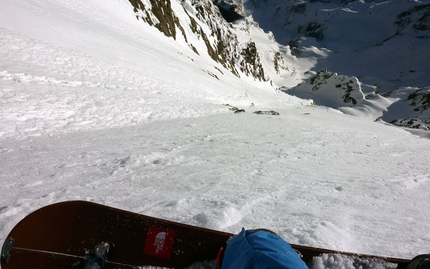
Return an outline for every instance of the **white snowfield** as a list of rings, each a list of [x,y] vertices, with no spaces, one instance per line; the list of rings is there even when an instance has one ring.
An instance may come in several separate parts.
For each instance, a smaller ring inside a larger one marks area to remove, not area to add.
[[[416,136],[399,128],[344,114],[337,110],[311,105],[311,100],[303,100],[274,90],[269,82],[258,82],[246,77],[237,78],[207,56],[198,56],[185,44],[181,45],[135,18],[131,5],[125,0],[28,0],[24,1],[2,0],[0,4],[0,166],[0,242],[3,243],[11,229],[29,213],[43,206],[66,200],[87,200],[139,213],[228,232],[239,232],[241,227],[271,229],[292,243],[359,253],[407,258],[430,251],[430,140]],[[380,262],[364,261],[359,267],[351,260],[335,254],[315,259],[313,268],[393,268]],[[281,115],[254,114],[259,111],[275,110]],[[244,113],[233,113],[226,104],[244,109]],[[191,268],[208,268],[204,263]]]

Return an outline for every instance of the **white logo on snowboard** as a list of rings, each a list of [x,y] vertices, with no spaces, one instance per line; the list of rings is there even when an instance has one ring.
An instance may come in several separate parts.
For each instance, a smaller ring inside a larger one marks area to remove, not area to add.
[[[167,236],[166,232],[160,232],[156,235],[154,245],[156,249],[156,253],[158,254],[159,252],[163,250],[165,242],[166,236]]]

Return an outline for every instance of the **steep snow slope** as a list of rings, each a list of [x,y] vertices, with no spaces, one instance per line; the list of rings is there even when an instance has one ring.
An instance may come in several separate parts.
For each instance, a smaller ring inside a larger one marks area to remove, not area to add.
[[[185,43],[164,35],[156,28],[136,19],[136,14],[128,1],[112,0],[99,1],[37,0],[20,1],[0,0],[0,131],[0,181],[5,191],[0,198],[0,242],[4,240],[11,228],[24,216],[37,208],[55,202],[74,199],[89,200],[141,213],[206,227],[235,232],[242,226],[249,228],[264,227],[276,231],[290,242],[356,252],[406,257],[429,251],[429,224],[430,140],[419,138],[400,129],[345,115],[336,110],[311,105],[310,101],[290,96],[278,91],[267,81],[262,81],[246,76],[237,77],[207,55],[198,55]],[[314,266],[314,268],[353,268],[349,261]],[[276,110],[280,116],[251,113],[260,110]],[[229,110],[233,106],[246,111],[236,114]],[[264,33],[254,31],[256,36],[263,37]]]
[[[178,1],[146,1],[137,0],[129,2],[133,4],[135,14],[137,19],[160,30],[165,35],[172,38],[182,44],[186,44],[197,55],[207,56],[227,69],[237,77],[248,76],[260,81],[266,81],[270,79],[265,73],[260,62],[260,53],[256,50],[254,41],[247,40],[240,42],[236,34],[231,31],[231,27],[223,17],[218,8],[210,1],[198,1],[194,0]],[[273,66],[273,63],[268,63],[267,67]]]
[[[247,79],[253,86],[248,85],[244,76],[240,81],[221,65],[196,54],[186,46],[181,45],[162,35],[156,29],[135,19],[132,6],[127,1],[108,1],[102,5],[97,1],[72,3],[65,1],[55,1],[49,5],[40,1],[34,1],[27,4],[8,1],[2,3],[5,12],[3,19],[1,52],[4,66],[0,74],[5,84],[20,82],[22,86],[31,89],[46,85],[41,92],[34,91],[24,92],[10,90],[4,93],[2,109],[9,114],[3,121],[8,126],[3,126],[2,131],[7,136],[20,134],[20,130],[29,132],[28,128],[21,128],[21,124],[32,124],[34,133],[46,133],[58,126],[64,126],[73,130],[81,127],[74,115],[79,112],[85,115],[85,121],[101,127],[134,124],[146,119],[207,114],[201,104],[201,100],[219,105],[225,103],[234,103],[243,96],[250,97],[243,105],[258,104],[266,95],[275,96],[275,104],[279,95],[269,86],[269,82],[259,82],[251,78]],[[37,115],[38,105],[31,105],[39,99],[51,99],[58,91],[55,85],[70,90],[59,105],[54,101],[53,107],[62,106],[62,114],[50,113],[46,115]],[[157,96],[176,96],[176,100],[167,107],[159,107],[157,103],[150,100]],[[111,91],[107,92],[113,97],[112,101],[97,93],[99,88],[124,91],[137,97],[129,99],[122,97],[122,93]],[[30,103],[24,107],[9,100],[14,96],[25,95]],[[128,116],[120,117],[113,115],[124,108]],[[291,100],[295,98],[280,95],[279,100]],[[75,100],[80,100],[77,108],[69,105]],[[96,116],[96,107],[106,112]],[[31,116],[25,114],[26,110],[31,111]],[[25,19],[27,24],[17,23]],[[190,100],[198,100],[194,106]],[[134,110],[134,106],[141,106],[138,110]],[[264,89],[256,91],[256,86]],[[165,109],[171,113],[164,113]]]
[[[379,1],[244,1],[237,0],[233,5],[245,15],[251,15],[267,31],[272,31],[277,41],[284,45],[288,44],[291,54],[295,55],[298,62],[303,63],[303,59],[312,59],[312,64],[303,69],[304,74],[314,74],[324,69],[357,80],[357,87],[367,87],[367,92],[356,105],[338,104],[345,100],[341,98],[332,99],[339,95],[348,95],[348,92],[338,92],[342,89],[329,82],[320,83],[320,90],[314,89],[310,91],[309,82],[289,91],[292,88],[289,83],[276,80],[277,84],[283,86],[284,91],[297,96],[313,99],[315,103],[320,105],[337,104],[332,107],[354,115],[362,116],[373,120],[380,119],[397,125],[426,130],[430,129],[429,103],[430,93],[429,85],[430,61],[427,51],[430,44],[430,24],[428,19],[430,14],[430,5],[424,1],[403,1],[397,0]],[[315,80],[319,73],[315,76],[311,76],[310,81]],[[386,97],[391,98],[387,103]]]
[[[427,75],[430,71],[429,60],[426,53],[430,38],[428,17],[430,7],[426,1],[412,1],[392,0],[380,2],[348,1],[344,3],[337,1],[251,1],[234,1],[242,6],[246,14],[251,14],[264,30],[273,32],[278,42],[285,45],[289,44],[295,48],[297,54],[301,54],[307,57],[313,46],[327,51],[325,55],[312,54],[319,59],[313,71],[317,71],[327,67],[330,71],[350,76],[358,76],[365,84],[379,85],[381,91],[387,91],[395,87],[405,86],[422,87],[430,85],[429,79]]]

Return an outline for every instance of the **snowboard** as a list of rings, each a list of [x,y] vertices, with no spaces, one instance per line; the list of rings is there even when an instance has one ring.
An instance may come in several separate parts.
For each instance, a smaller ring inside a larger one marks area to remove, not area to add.
[[[50,269],[59,268],[76,269],[89,268],[126,269],[148,267],[183,268],[200,261],[209,261],[214,263],[220,248],[234,235],[232,234],[183,224],[126,211],[86,201],[67,201],[46,206],[30,214],[18,223],[8,235],[3,245],[1,255],[1,269]],[[327,253],[338,253],[360,259],[378,259],[397,264],[398,269],[404,269],[411,260],[355,254],[291,244],[301,254],[304,261],[309,262],[314,257]]]

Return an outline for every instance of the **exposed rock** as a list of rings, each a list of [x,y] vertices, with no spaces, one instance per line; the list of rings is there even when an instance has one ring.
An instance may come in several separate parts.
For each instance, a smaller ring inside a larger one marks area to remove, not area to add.
[[[430,108],[430,87],[425,87],[427,88],[421,88],[410,94],[407,98],[408,101],[411,101],[411,106],[415,107],[414,111],[422,113]]]
[[[391,121],[390,123],[397,126],[410,128],[413,129],[418,129],[428,131],[430,130],[430,123],[426,123],[419,119],[415,118],[411,118],[407,119],[399,119]]]
[[[224,19],[228,22],[233,22],[239,19],[245,18],[244,17],[244,15],[242,11],[239,6],[233,3],[224,1],[225,0],[213,0],[213,3],[219,8],[222,15]]]
[[[279,115],[281,114],[277,112],[272,110],[268,111],[263,111],[259,110],[259,111],[252,112],[255,114],[262,115]]]
[[[265,77],[264,72],[257,49],[254,42],[251,41],[246,44],[246,46],[242,49],[241,53],[242,59],[240,62],[240,68],[242,72],[248,75],[258,79],[262,81]]]
[[[230,108],[228,109],[232,111],[235,113],[244,113],[245,111],[244,109],[240,109],[236,107],[232,106],[228,104],[225,105]]]
[[[419,35],[419,37],[424,37],[430,38],[430,4],[426,4],[422,5],[416,6],[397,15],[397,19],[395,23],[398,28],[398,32],[402,32],[409,27]]]
[[[161,31],[165,35],[169,37],[176,39],[176,26],[180,29],[185,39],[186,37],[185,33],[180,23],[178,17],[174,13],[171,7],[170,0],[161,1],[159,0],[150,0],[146,2],[146,6],[141,0],[129,0],[132,5],[133,5],[136,16],[137,19],[141,19],[150,25],[155,27]]]
[[[309,23],[302,25],[298,27],[298,33],[303,33],[305,36],[312,37],[316,38],[319,42],[320,41],[324,39],[324,30],[325,28],[323,24],[322,23],[314,22],[309,22]]]

